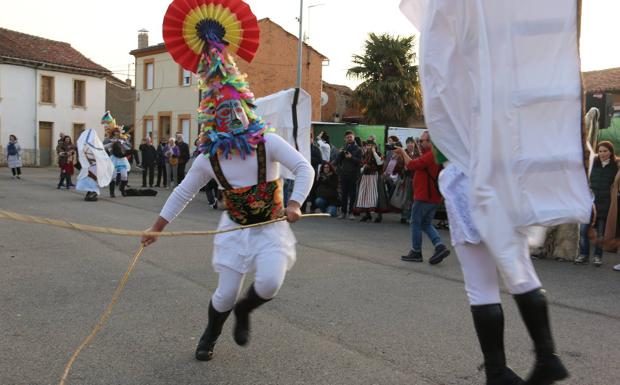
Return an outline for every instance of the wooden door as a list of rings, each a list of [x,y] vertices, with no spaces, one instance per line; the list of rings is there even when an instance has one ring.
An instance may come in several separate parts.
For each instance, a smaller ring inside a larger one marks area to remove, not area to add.
[[[85,124],[81,123],[74,123],[73,126],[73,138],[72,140],[74,145],[76,145],[78,139],[81,134],[85,129]]]
[[[171,136],[171,116],[165,116],[163,115],[159,117],[159,123],[158,138],[165,138],[167,143],[167,141]]]
[[[52,142],[53,122],[39,122],[39,165],[43,167],[50,166],[52,163],[52,153],[53,149]]]

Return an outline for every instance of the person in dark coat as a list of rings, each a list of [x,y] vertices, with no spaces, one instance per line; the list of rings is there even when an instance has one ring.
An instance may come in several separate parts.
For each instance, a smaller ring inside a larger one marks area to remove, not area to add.
[[[360,172],[361,163],[363,155],[361,147],[356,144],[354,133],[351,131],[345,131],[345,138],[346,141],[337,158],[336,165],[337,166],[340,180],[342,197],[342,210],[341,219],[347,218],[347,213],[349,213],[349,219],[355,219],[352,212],[356,201],[357,183]]]
[[[594,197],[595,221],[591,224],[581,224],[580,229],[579,255],[575,260],[575,264],[588,264],[590,256],[590,239],[588,235],[588,230],[592,227],[596,232],[597,239],[602,239],[604,236],[612,203],[612,199],[616,200],[618,196],[617,187],[613,188],[616,177],[619,172],[618,163],[613,144],[608,141],[603,141],[597,144],[597,154],[593,161],[592,167],[590,173],[590,187]],[[599,241],[595,245],[593,262],[594,266],[598,267],[602,266],[603,248]],[[612,214],[616,217],[617,209],[614,209]]]
[[[188,144],[184,140],[183,135],[179,133],[176,136],[176,144],[179,149],[179,157],[177,167],[177,184],[180,184],[185,176],[185,169],[187,164],[190,159],[190,149]]]
[[[148,175],[149,187],[153,187],[154,175],[154,168],[156,163],[157,157],[157,151],[153,145],[151,137],[146,137],[142,142],[139,148],[141,154],[142,162],[142,187],[146,187],[147,177],[147,173]]]
[[[316,185],[316,195],[314,203],[316,207],[324,213],[328,213],[333,217],[337,216],[338,194],[338,186],[339,180],[332,164],[326,161],[320,168],[319,176]]]
[[[157,150],[156,162],[157,168],[157,182],[155,187],[161,187],[162,175],[163,177],[163,188],[167,187],[167,181],[166,160],[164,150],[167,144],[166,138],[161,138]]]

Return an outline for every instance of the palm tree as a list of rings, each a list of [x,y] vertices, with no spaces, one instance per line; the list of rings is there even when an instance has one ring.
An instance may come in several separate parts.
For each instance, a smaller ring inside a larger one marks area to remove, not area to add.
[[[353,62],[355,66],[347,70],[347,77],[364,81],[354,91],[354,101],[360,106],[365,117],[370,124],[383,124],[405,126],[411,117],[421,117],[421,96],[417,66],[412,65],[416,55],[414,51],[414,36],[403,37],[386,34],[378,35],[371,33],[365,43],[365,51],[363,55],[353,55]]]

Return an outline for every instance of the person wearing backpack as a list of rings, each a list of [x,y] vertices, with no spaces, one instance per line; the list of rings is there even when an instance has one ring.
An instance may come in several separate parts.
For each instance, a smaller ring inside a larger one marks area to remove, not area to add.
[[[7,163],[9,168],[11,168],[13,178],[21,179],[21,169],[22,165],[21,154],[21,148],[15,135],[9,135],[9,143],[7,146]]]
[[[439,191],[437,180],[441,167],[434,159],[429,133],[425,131],[420,138],[421,156],[417,159],[412,160],[403,148],[395,147],[393,151],[404,159],[405,169],[414,172],[413,181],[414,197],[411,212],[412,247],[408,254],[400,258],[404,261],[415,262],[423,262],[422,249],[422,232],[426,233],[435,248],[435,252],[429,260],[429,264],[438,264],[450,254],[450,250],[445,246],[438,232],[432,224],[435,214],[442,201],[442,197]]]

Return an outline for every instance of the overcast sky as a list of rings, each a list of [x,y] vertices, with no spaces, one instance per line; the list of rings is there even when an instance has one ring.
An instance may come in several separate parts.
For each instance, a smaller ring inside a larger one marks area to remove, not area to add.
[[[163,42],[161,30],[162,20],[170,0],[34,0],[27,1],[0,0],[0,27],[6,28],[47,38],[67,42],[91,59],[109,69],[122,79],[133,73],[133,57],[127,53],[137,47],[137,30],[144,28],[150,31],[150,45]],[[358,82],[346,78],[346,71],[351,65],[351,55],[361,53],[368,32],[410,35],[418,33],[398,9],[399,0],[304,0],[304,28],[313,47],[330,59],[329,66],[324,67],[323,79],[331,83],[344,84],[354,87]],[[581,52],[583,71],[620,66],[620,51],[614,43],[620,34],[620,0],[584,0],[583,10]],[[298,35],[299,0],[246,0],[258,18],[268,17],[293,34]]]

